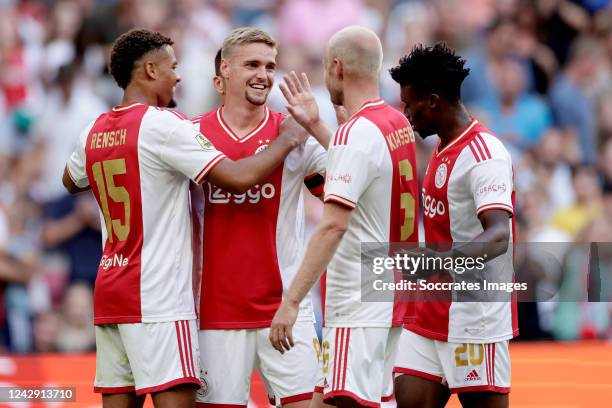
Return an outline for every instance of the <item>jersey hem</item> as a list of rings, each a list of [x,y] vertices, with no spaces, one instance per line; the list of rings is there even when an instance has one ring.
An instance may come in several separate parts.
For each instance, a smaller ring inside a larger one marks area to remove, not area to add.
[[[200,329],[203,330],[211,329],[212,330],[219,329],[223,330],[240,329],[247,329],[270,328],[272,320],[252,322],[240,322],[206,323],[200,323]]]
[[[477,209],[477,215],[478,215],[484,211],[497,209],[504,210],[508,212],[512,215],[514,215],[514,211],[512,207],[506,204],[500,203],[493,203],[489,204],[486,204],[482,206]]]
[[[394,327],[388,322],[368,321],[362,321],[358,322],[352,321],[334,321],[330,322],[329,320],[325,320],[324,327],[333,328],[390,328]]]
[[[414,324],[406,324],[403,328],[424,337],[434,340],[442,341],[450,343],[463,343],[484,344],[495,343],[512,339],[514,337],[518,336],[518,329],[510,333],[505,334],[493,337],[484,338],[480,337],[476,338],[462,337],[451,337],[446,334],[430,331]]]
[[[343,197],[332,194],[325,196],[324,201],[325,203],[329,202],[333,202],[341,205],[350,209],[352,209],[356,208],[357,204],[351,200],[347,199]]]
[[[70,169],[70,166],[66,166],[67,172],[69,176],[69,177],[76,186],[80,188],[84,188],[88,186],[90,184],[79,185],[81,184],[77,182]]]
[[[94,318],[94,325],[116,324],[137,323],[158,323],[179,321],[186,320],[196,320],[195,312],[190,314],[186,314],[170,316],[159,316],[147,317],[143,318],[139,316],[111,317],[102,317]]]
[[[214,157],[198,174],[194,179],[194,180],[197,184],[201,184],[206,178],[209,173],[224,159],[227,157],[223,154],[221,153],[218,155]]]

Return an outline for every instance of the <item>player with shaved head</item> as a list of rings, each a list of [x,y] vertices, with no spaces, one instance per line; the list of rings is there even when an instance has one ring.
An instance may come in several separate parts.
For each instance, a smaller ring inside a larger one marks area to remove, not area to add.
[[[324,401],[340,407],[368,406],[378,407],[387,391],[406,306],[399,302],[362,302],[362,295],[372,290],[361,279],[361,242],[418,242],[416,223],[418,186],[416,177],[414,136],[407,118],[380,99],[379,77],[382,60],[382,46],[376,34],[364,27],[350,26],[336,33],[329,41],[324,56],[325,80],[332,103],[345,106],[350,118],[332,134],[319,118],[317,106],[305,75],[300,78],[293,73],[285,79],[287,84],[281,87],[293,117],[324,145],[329,145],[324,200],[324,214],[308,245],[305,257],[273,320],[270,341],[281,353],[291,349],[294,341],[293,326],[298,314],[298,305],[327,267],[323,338],[321,349],[324,379],[318,390],[323,393]]]

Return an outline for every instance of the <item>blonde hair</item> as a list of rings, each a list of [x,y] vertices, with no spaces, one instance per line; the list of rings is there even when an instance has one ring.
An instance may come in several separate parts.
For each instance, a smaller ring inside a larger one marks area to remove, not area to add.
[[[231,53],[232,49],[237,46],[253,43],[263,43],[273,48],[276,48],[277,44],[275,40],[269,34],[262,30],[255,27],[240,27],[231,31],[224,40],[221,52],[221,57],[224,58],[228,57]]]

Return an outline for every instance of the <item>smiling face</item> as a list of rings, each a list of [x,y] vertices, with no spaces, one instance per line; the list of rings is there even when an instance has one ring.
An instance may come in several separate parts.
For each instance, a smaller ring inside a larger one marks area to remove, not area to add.
[[[157,95],[158,106],[172,108],[176,107],[176,103],[174,97],[176,86],[181,79],[176,69],[178,63],[173,49],[171,46],[167,45],[158,51],[152,61],[155,65],[156,77],[154,83],[155,91]]]
[[[243,98],[250,103],[254,105],[262,105],[266,103],[267,98],[274,83],[274,76],[276,68],[277,49],[261,42],[254,42],[234,47],[227,59],[224,58],[221,63],[221,69],[222,75],[225,79],[225,90],[228,97],[236,97]]]

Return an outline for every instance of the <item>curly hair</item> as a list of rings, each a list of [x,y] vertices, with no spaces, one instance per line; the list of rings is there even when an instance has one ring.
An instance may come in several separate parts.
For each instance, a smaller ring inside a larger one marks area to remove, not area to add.
[[[147,53],[161,48],[166,45],[172,45],[173,41],[169,38],[164,36],[160,33],[145,29],[133,29],[123,34],[117,38],[113,45],[110,58],[109,70],[119,87],[125,89],[130,83],[135,62]]]
[[[401,58],[398,66],[394,67],[389,70],[391,77],[402,86],[409,86],[421,95],[437,94],[450,102],[457,102],[460,98],[460,90],[462,82],[468,75],[470,70],[464,66],[466,61],[458,55],[444,43],[437,43],[433,46],[427,47],[421,44],[415,46],[409,54]]]

